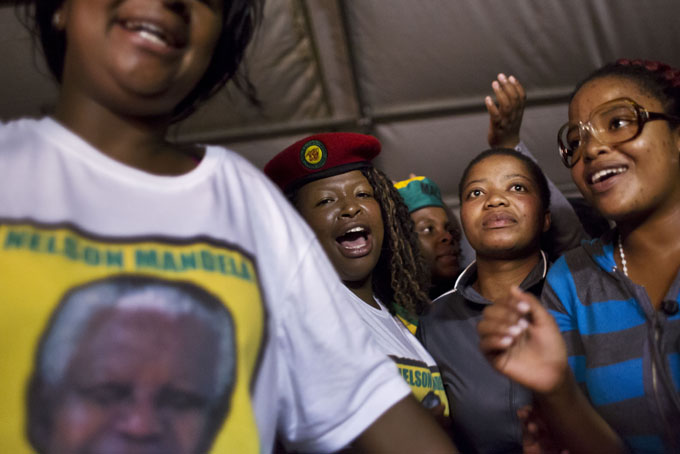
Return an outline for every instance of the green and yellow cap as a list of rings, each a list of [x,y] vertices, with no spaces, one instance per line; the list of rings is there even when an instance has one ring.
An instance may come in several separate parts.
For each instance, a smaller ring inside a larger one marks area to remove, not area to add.
[[[438,187],[432,180],[427,177],[421,176],[416,176],[405,180],[397,182],[394,185],[403,199],[410,213],[425,207],[433,206],[445,208],[444,204],[441,197],[441,193]]]

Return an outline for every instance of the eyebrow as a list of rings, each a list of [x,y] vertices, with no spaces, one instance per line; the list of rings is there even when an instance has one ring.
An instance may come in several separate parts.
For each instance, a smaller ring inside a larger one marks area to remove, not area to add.
[[[531,178],[521,174],[511,174],[503,176],[504,181],[505,180],[509,180],[515,178],[521,178],[526,180],[532,182]],[[472,184],[478,183],[482,183],[488,180],[487,178],[481,178],[483,179],[478,179],[469,181],[464,187],[465,188]]]

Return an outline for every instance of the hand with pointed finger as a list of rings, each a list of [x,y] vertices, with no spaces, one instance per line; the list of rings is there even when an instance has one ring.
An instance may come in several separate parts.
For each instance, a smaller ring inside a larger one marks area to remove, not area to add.
[[[554,319],[532,294],[523,292],[518,287],[513,287],[508,298],[494,303],[484,310],[482,319],[478,325],[478,332],[480,336],[480,348],[492,365],[503,374],[535,392],[548,394],[558,389],[568,377],[569,370],[565,343]]]
[[[520,131],[526,98],[524,88],[514,76],[506,77],[504,73],[500,73],[495,81],[492,82],[492,86],[495,96],[495,103],[491,96],[487,96],[484,101],[489,114],[490,124],[487,140],[490,147],[497,148],[513,148],[520,142]]]

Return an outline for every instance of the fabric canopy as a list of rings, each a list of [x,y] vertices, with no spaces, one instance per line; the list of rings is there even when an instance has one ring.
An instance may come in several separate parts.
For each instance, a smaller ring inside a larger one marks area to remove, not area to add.
[[[556,130],[566,119],[566,102],[574,84],[594,68],[620,57],[660,60],[680,68],[680,28],[676,23],[680,13],[678,0],[350,0],[269,0],[265,9],[265,19],[249,52],[247,66],[262,103],[261,110],[252,106],[232,87],[227,87],[197,113],[172,131],[177,140],[221,143],[241,153],[260,167],[287,145],[308,134],[324,131],[356,131],[375,135],[384,145],[376,163],[394,180],[406,179],[411,172],[434,179],[448,204],[457,205],[457,184],[464,165],[476,154],[486,148],[488,121],[483,99],[492,92],[490,85],[499,72],[515,75],[526,88],[528,98],[521,137],[559,188],[574,192],[568,171],[561,166],[556,151]],[[55,88],[39,59],[31,50],[30,38],[16,19],[12,5],[0,6],[0,57],[4,63],[0,76],[0,120],[50,112],[55,102]]]

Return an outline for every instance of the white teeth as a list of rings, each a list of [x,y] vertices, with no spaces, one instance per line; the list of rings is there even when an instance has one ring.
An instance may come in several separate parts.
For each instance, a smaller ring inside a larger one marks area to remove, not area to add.
[[[359,227],[355,227],[347,231],[346,233],[353,233],[364,232],[365,230],[365,228],[358,226]]]
[[[158,44],[169,45],[167,38],[162,29],[154,24],[146,22],[130,21],[125,21],[124,25],[127,29],[138,32],[139,36]]]
[[[167,43],[156,35],[153,34],[145,30],[142,30],[138,32],[139,36],[143,38],[158,44],[167,45]]]
[[[621,167],[604,169],[597,172],[591,176],[591,183],[595,184],[601,181],[605,178],[613,175],[617,175],[623,173],[627,170],[627,167],[623,166]]]

